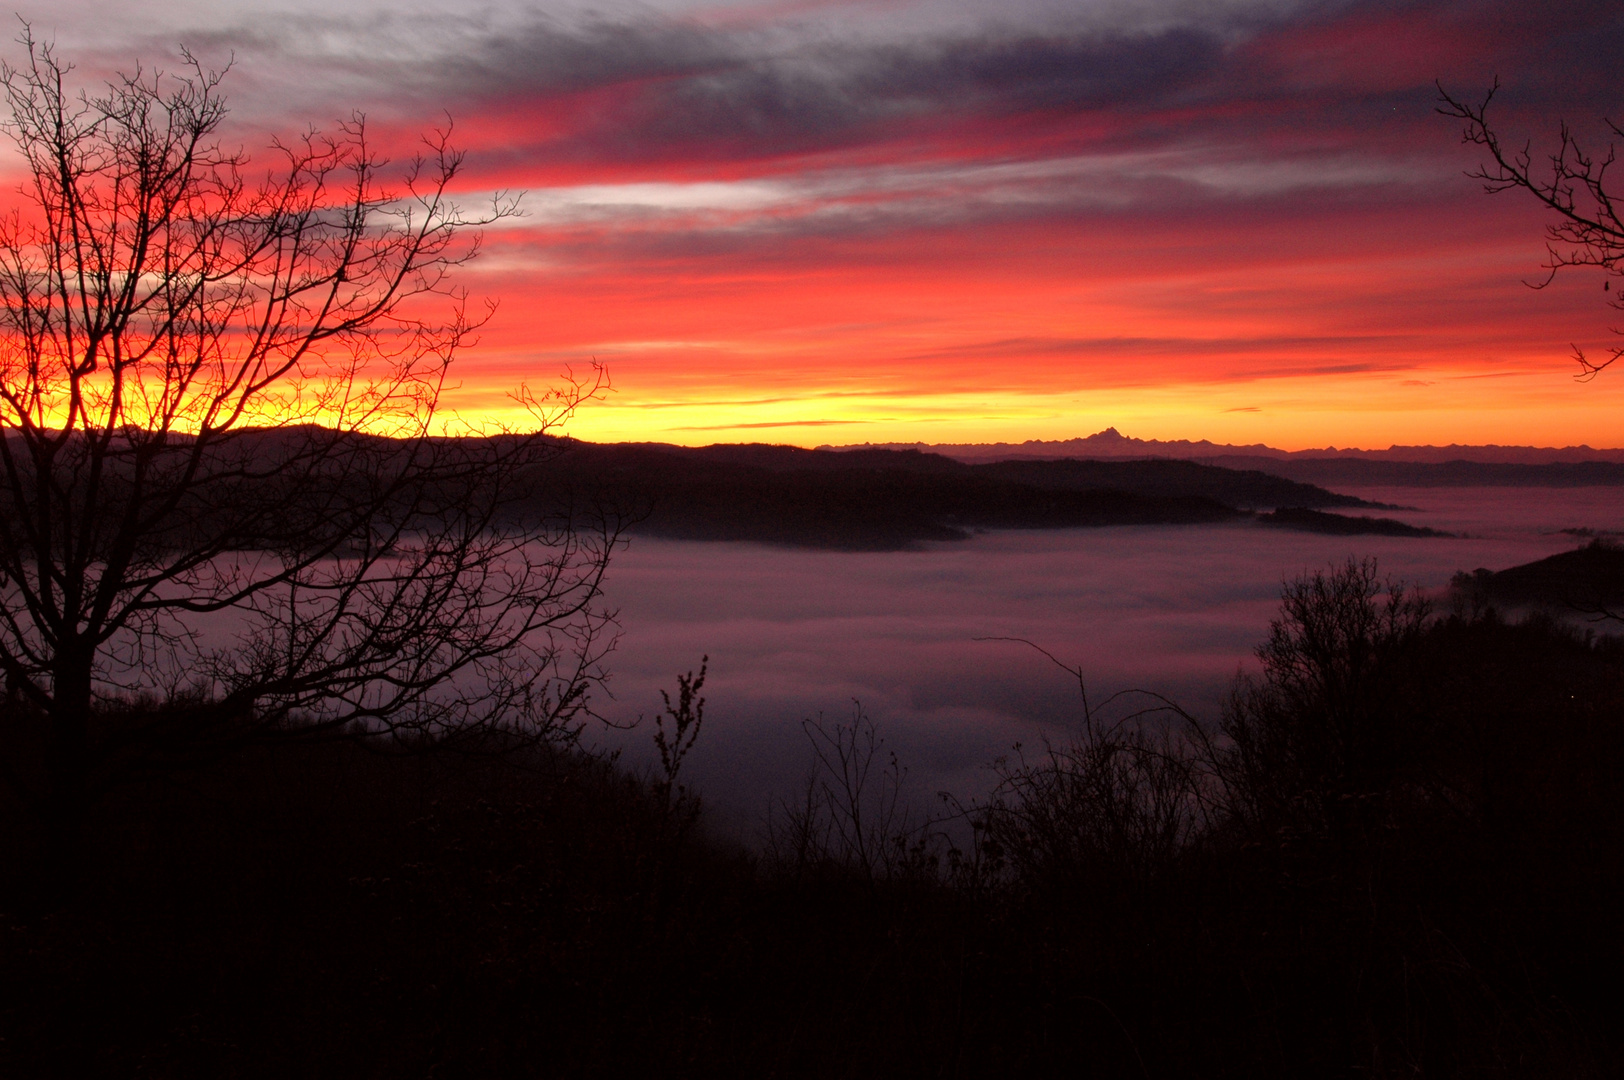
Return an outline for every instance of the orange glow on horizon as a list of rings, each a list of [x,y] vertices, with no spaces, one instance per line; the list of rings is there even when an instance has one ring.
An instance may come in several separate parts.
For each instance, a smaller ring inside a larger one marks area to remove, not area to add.
[[[407,9],[325,28],[321,49],[265,49],[265,38],[220,31],[215,46],[234,49],[232,138],[254,151],[275,132],[294,140],[310,120],[368,111],[368,144],[398,174],[452,116],[451,142],[468,153],[451,191],[477,219],[503,191],[522,191],[524,216],[491,223],[479,258],[452,275],[476,319],[486,298],[499,307],[451,366],[435,428],[535,427],[511,394],[603,365],[614,390],[576,410],[567,430],[589,440],[941,443],[1067,439],[1114,427],[1131,436],[1303,447],[1475,443],[1624,447],[1624,366],[1579,384],[1572,348],[1603,358],[1619,340],[1597,273],[1573,270],[1537,291],[1549,216],[1521,191],[1488,198],[1467,173],[1484,159],[1437,110],[1440,85],[1476,100],[1497,77],[1496,123],[1540,162],[1565,118],[1600,160],[1617,116],[1616,14],[1607,5],[1309,5],[1269,10],[1088,4],[1073,11],[1014,5],[994,25],[935,4],[662,5],[587,14],[526,9],[450,21]],[[87,58],[97,78],[153,40],[144,14],[139,30]],[[250,173],[278,157],[260,148]]]
[[[1588,328],[1593,353],[1609,343],[1594,281],[1573,275],[1540,292],[1522,284],[1538,261],[1538,219],[1504,202],[1443,215],[1435,204],[1407,214],[1375,210],[1318,223],[1313,248],[1300,242],[1303,221],[1245,221],[1201,228],[1136,220],[1019,221],[969,232],[923,230],[873,239],[857,234],[815,238],[788,252],[753,240],[733,250],[631,260],[584,230],[505,237],[490,248],[499,271],[477,266],[472,276],[502,302],[478,347],[458,357],[445,404],[460,415],[523,422],[504,395],[521,382],[544,387],[567,366],[606,365],[615,389],[571,418],[569,433],[592,441],[775,442],[807,446],[871,442],[985,442],[1082,437],[1113,425],[1130,436],[1305,448],[1458,443],[1624,447],[1624,371],[1578,384],[1570,351],[1573,327]],[[504,242],[543,261],[539,268],[503,251]]]

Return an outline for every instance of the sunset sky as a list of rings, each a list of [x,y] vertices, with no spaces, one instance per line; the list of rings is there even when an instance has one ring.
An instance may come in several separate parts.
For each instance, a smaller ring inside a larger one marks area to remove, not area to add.
[[[1624,6],[1617,4],[1123,0],[955,0],[470,4],[358,0],[26,1],[18,11],[85,75],[173,64],[183,43],[208,65],[235,63],[226,86],[244,143],[365,110],[378,139],[398,144],[449,115],[470,158],[463,195],[520,189],[525,216],[493,231],[462,283],[500,304],[478,347],[461,356],[450,404],[465,416],[510,416],[509,390],[602,362],[615,389],[576,416],[569,431],[588,440],[827,442],[1065,439],[1113,426],[1131,436],[1309,447],[1451,442],[1624,447],[1624,369],[1577,383],[1571,345],[1601,354],[1624,315],[1607,307],[1600,274],[1570,273],[1538,292],[1546,216],[1518,192],[1489,197],[1465,173],[1483,159],[1436,110],[1436,82],[1475,100],[1499,77],[1495,114],[1509,136],[1548,146],[1560,119],[1600,150],[1603,115],[1624,121]]]

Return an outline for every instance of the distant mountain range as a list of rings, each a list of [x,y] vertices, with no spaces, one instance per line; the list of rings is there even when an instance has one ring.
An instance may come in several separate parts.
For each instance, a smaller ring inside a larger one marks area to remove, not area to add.
[[[818,447],[836,450],[873,449],[916,449],[967,461],[1069,458],[1171,458],[1189,460],[1238,457],[1249,459],[1299,460],[1345,459],[1415,463],[1464,462],[1525,465],[1562,463],[1605,462],[1624,464],[1624,449],[1597,449],[1587,446],[1543,447],[1486,445],[1408,446],[1394,445],[1384,450],[1329,447],[1288,452],[1261,444],[1217,444],[1207,440],[1146,440],[1123,435],[1112,426],[1093,435],[1065,440],[1030,440],[1020,443],[956,444],[892,443]]]
[[[973,464],[1064,459],[1115,460],[1177,459],[1244,471],[1254,471],[1312,484],[1448,487],[1457,486],[1557,486],[1624,485],[1624,449],[1595,449],[1588,446],[1553,448],[1506,446],[1392,446],[1385,450],[1343,449],[1334,448],[1286,451],[1259,444],[1237,446],[1206,441],[1137,439],[1110,428],[1091,436],[1067,440],[980,444],[868,444],[819,448],[833,451],[918,450]]]

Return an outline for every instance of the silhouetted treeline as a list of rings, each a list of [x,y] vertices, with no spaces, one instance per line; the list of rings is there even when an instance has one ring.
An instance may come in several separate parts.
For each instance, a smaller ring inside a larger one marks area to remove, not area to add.
[[[1550,487],[1624,486],[1624,462],[1600,461],[1524,463],[1462,460],[1448,461],[1400,461],[1347,457],[1291,457],[1281,458],[1243,454],[1222,454],[1201,459],[1207,464],[1237,470],[1254,470],[1308,484],[1440,487],[1481,486]]]
[[[1464,602],[1478,606],[1495,605],[1540,608],[1599,616],[1603,620],[1624,621],[1624,548],[1597,537],[1586,546],[1496,573],[1480,567],[1470,574],[1457,573],[1451,586]]]
[[[241,549],[321,547],[357,504],[381,503],[410,528],[431,528],[445,507],[479,499],[480,510],[499,522],[540,519],[695,540],[743,540],[793,546],[854,550],[895,550],[925,541],[956,540],[982,529],[1205,524],[1245,520],[1256,509],[1307,508],[1315,514],[1269,518],[1266,524],[1346,534],[1431,535],[1390,520],[1323,513],[1325,508],[1381,508],[1376,504],[1262,471],[1174,460],[1015,460],[973,465],[918,450],[810,450],[786,446],[734,444],[689,448],[663,444],[597,444],[552,437],[442,437],[401,441],[304,425],[237,431],[208,450],[206,465],[220,476],[210,499],[185,501],[152,528],[152,544],[175,548],[229,526],[228,545]],[[130,480],[118,455],[103,481],[105,502],[117,506]],[[491,461],[531,462],[494,487],[480,477]],[[185,436],[173,436],[168,453],[187,466]]]
[[[760,445],[724,445],[690,449],[659,444],[594,444],[564,441],[558,454],[536,473],[536,489],[581,505],[613,506],[642,533],[686,539],[754,541],[808,547],[879,550],[896,549],[923,541],[961,539],[976,529],[1162,524],[1204,524],[1245,519],[1252,507],[1370,506],[1361,500],[1255,471],[1238,471],[1179,461],[1015,461],[973,465],[914,450],[831,451]],[[1370,520],[1321,515],[1353,533],[1379,531],[1395,523],[1371,527]]]
[[[1409,537],[1443,537],[1451,534],[1424,527],[1413,526],[1395,519],[1332,514],[1302,507],[1284,507],[1257,515],[1258,522],[1266,526],[1335,535],[1375,535]]]
[[[755,855],[707,840],[670,776],[640,776],[566,746],[322,742],[251,749],[204,768],[152,776],[116,791],[91,814],[78,888],[66,903],[39,895],[26,806],[9,802],[0,901],[0,1074],[20,1076],[1027,1076],[1616,1076],[1624,1041],[1615,975],[1624,945],[1616,914],[1624,871],[1624,645],[1541,618],[1515,623],[1482,609],[1437,617],[1414,592],[1387,587],[1368,564],[1352,564],[1290,584],[1255,674],[1239,680],[1218,725],[1197,725],[1158,698],[1079,703],[1072,739],[1016,751],[996,764],[993,794],[933,826],[910,818],[894,797],[897,766],[867,721],[808,728],[818,770],[775,803],[765,849]],[[702,677],[681,679],[666,728],[668,758],[698,731]]]

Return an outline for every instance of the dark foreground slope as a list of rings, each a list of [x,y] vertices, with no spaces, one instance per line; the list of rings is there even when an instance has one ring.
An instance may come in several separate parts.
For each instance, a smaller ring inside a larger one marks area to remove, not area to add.
[[[1239,471],[1176,461],[1108,462],[1070,461],[1016,462],[970,465],[918,451],[815,451],[783,446],[723,445],[695,449],[653,444],[596,444],[564,442],[557,457],[534,477],[538,497],[556,498],[560,492],[577,504],[610,505],[634,522],[633,531],[682,539],[741,540],[825,548],[893,550],[923,541],[960,539],[979,529],[1165,524],[1204,524],[1242,519],[1254,507],[1334,507],[1371,505],[1360,500],[1255,471]]]
[[[1456,594],[1470,603],[1539,608],[1583,614],[1624,616],[1624,547],[1598,539],[1581,548],[1497,572],[1481,568],[1470,574],[1457,574],[1451,585]]]
[[[71,898],[43,901],[30,870],[36,832],[14,800],[0,838],[0,1076],[99,1077],[1616,1077],[1624,1039],[1615,985],[1623,945],[1616,907],[1624,879],[1624,655],[1546,623],[1439,622],[1385,659],[1337,718],[1367,714],[1360,745],[1379,750],[1380,782],[1303,771],[1258,778],[1262,786],[1333,784],[1271,803],[1259,788],[1213,786],[1212,773],[1192,779],[1232,810],[1176,843],[1116,812],[1155,806],[1154,796],[1178,792],[1180,757],[1156,745],[1101,774],[1034,755],[1001,766],[1010,794],[995,840],[956,854],[939,844],[897,848],[886,872],[871,874],[817,837],[777,862],[704,842],[665,811],[650,785],[610,765],[561,751],[499,758],[425,747],[409,757],[349,744],[286,745],[118,791],[88,818],[91,836]],[[1300,818],[1296,810],[1316,801],[1337,811],[1328,822]],[[1150,803],[1107,779],[1150,783]]]

